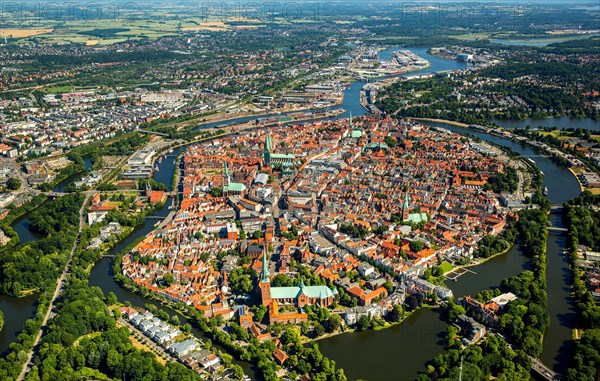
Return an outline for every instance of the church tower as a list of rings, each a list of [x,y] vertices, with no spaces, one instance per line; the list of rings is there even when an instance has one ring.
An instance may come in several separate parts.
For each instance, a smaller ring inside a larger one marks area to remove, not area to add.
[[[224,161],[223,176],[223,189],[224,189],[229,186],[230,182],[230,177],[228,168],[228,164],[226,160]]]
[[[405,221],[409,219],[409,206],[408,195],[408,191],[406,191],[404,197],[404,201],[402,207],[402,217],[403,221]]]
[[[260,274],[259,285],[261,296],[262,305],[266,306],[270,305],[272,300],[271,297],[271,291],[269,273],[269,263],[267,257],[267,244],[265,241],[265,245],[263,250],[262,269]]]
[[[266,166],[270,166],[271,163],[272,145],[270,133],[268,130],[267,132],[264,145],[264,161]]]

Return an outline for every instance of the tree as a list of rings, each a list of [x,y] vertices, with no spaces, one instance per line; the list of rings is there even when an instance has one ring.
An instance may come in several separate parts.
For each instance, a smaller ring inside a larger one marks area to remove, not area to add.
[[[12,191],[17,190],[21,187],[22,184],[20,180],[16,178],[11,178],[7,181],[6,185],[7,189]]]
[[[370,318],[366,316],[363,316],[358,320],[357,325],[357,330],[360,331],[362,331],[371,328],[371,323]]]
[[[316,337],[320,337],[321,336],[325,333],[325,329],[322,324],[318,323],[316,323],[314,327],[314,332]]]
[[[326,324],[326,328],[329,333],[334,332],[338,330],[341,326],[341,322],[342,320],[340,316],[336,314],[331,314],[327,320]]]
[[[415,240],[411,242],[409,246],[410,246],[411,251],[416,252],[418,252],[424,249],[425,245],[422,241]]]
[[[111,290],[107,296],[107,305],[112,305],[117,304],[118,300],[115,294]]]
[[[162,278],[162,283],[167,287],[171,286],[174,282],[175,281],[174,277],[172,273],[166,273]]]
[[[399,322],[401,319],[403,314],[403,310],[402,306],[398,305],[395,305],[392,309],[389,314],[389,320],[393,322]]]
[[[256,322],[261,322],[264,318],[267,312],[267,308],[265,306],[261,305],[256,309],[256,310],[254,313],[254,317],[253,317]]]

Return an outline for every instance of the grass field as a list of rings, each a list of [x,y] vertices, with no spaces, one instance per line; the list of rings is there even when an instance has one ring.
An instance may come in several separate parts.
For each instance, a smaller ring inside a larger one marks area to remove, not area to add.
[[[453,268],[452,264],[451,264],[448,262],[444,261],[440,266],[441,270],[442,268],[442,273],[446,273],[452,270]]]
[[[68,93],[73,91],[75,86],[71,86],[67,85],[68,86],[59,86],[47,88],[46,87],[43,91],[47,93],[52,94]]]

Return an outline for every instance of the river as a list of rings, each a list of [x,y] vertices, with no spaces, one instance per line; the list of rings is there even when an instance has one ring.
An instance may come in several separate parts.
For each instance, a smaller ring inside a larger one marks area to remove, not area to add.
[[[414,313],[404,322],[389,329],[339,335],[319,341],[323,354],[332,359],[345,370],[349,379],[364,378],[372,380],[410,380],[415,378],[418,372],[425,370],[424,364],[445,349],[443,339],[446,333],[446,324],[439,319],[439,314],[427,308]],[[560,253],[564,244],[564,237],[551,235],[548,244],[548,295],[551,324],[544,341],[543,362],[561,371],[565,356],[569,354],[571,310],[567,284],[565,277],[566,260]],[[501,279],[520,273],[528,264],[516,246],[506,255],[495,258],[481,265],[470,268],[478,275],[470,274],[464,275],[448,285],[457,295],[474,294],[484,289],[499,286]],[[557,166],[528,147],[497,137],[474,131],[467,131],[487,141],[506,146],[526,156],[530,156],[545,174],[544,183],[549,189],[549,198],[554,203],[562,203],[579,195],[579,185],[573,176],[565,169]],[[104,258],[95,265],[90,276],[90,285],[100,287],[104,293],[114,292],[120,301],[130,301],[133,305],[142,307],[147,303],[159,304],[126,290],[115,282],[112,272],[112,259]],[[364,82],[359,81],[351,83],[341,107],[347,111],[337,118],[347,117],[351,111],[353,116],[363,115],[367,111],[359,104],[359,94]],[[175,167],[173,160],[183,147],[175,150],[158,164],[159,170],[155,175],[156,180],[170,187]],[[410,50],[430,60],[433,65],[421,71],[428,72],[456,69],[457,61],[450,61],[428,55],[425,48]],[[154,227],[155,220],[148,220],[111,251],[116,254],[139,237],[148,234]],[[203,125],[198,128],[222,126],[254,119],[254,116]],[[449,125],[437,123],[428,124],[464,134],[467,130]],[[170,212],[166,206],[155,211],[152,215],[165,216]],[[255,375],[248,363],[241,363],[247,374]],[[176,312],[160,306],[172,315]],[[385,51],[380,53],[380,57],[385,58]]]
[[[538,119],[509,120],[501,119],[493,119],[492,122],[504,128],[510,129],[519,128],[525,128],[529,126],[533,128],[538,127],[556,127],[560,129],[572,128],[577,130],[577,128],[595,131],[600,131],[600,120],[594,120],[590,118],[553,117],[552,118]]]
[[[560,234],[550,233],[547,243],[547,309],[550,319],[550,325],[544,336],[543,349],[540,357],[543,363],[560,373],[564,373],[569,364],[573,345],[571,333],[573,320],[575,315],[574,307],[570,294],[570,272],[568,264],[568,258],[562,253],[566,246],[566,236]],[[428,125],[445,128],[454,132],[463,133],[468,132],[490,142],[510,148],[524,156],[530,156],[544,173],[544,186],[548,187],[549,191],[548,197],[553,204],[562,204],[569,200],[578,196],[580,192],[579,184],[572,174],[566,169],[556,165],[548,159],[541,156],[529,147],[495,136],[442,123],[426,122]],[[457,286],[449,285],[460,296],[455,287],[462,293],[469,289],[472,285],[460,287],[460,283],[481,282],[475,279],[488,277],[492,278],[497,269],[503,276],[506,265],[501,271],[495,266],[484,273],[483,265],[472,268],[480,275],[468,274],[460,277]],[[563,227],[560,214],[553,213],[549,216],[553,226]],[[471,293],[482,291],[476,288]]]
[[[56,192],[64,192],[65,187],[70,184],[83,178],[91,168],[93,163],[92,162],[90,156],[84,156],[83,159],[85,167],[85,171],[71,175],[60,182],[52,189]]]

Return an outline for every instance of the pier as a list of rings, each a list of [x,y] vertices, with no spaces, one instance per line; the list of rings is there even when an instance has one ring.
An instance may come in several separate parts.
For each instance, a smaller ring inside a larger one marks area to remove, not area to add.
[[[467,273],[471,273],[476,275],[477,273],[465,267],[461,267],[450,271],[446,277],[448,280],[457,281],[458,278],[463,275]]]

